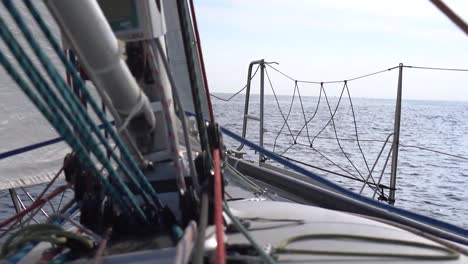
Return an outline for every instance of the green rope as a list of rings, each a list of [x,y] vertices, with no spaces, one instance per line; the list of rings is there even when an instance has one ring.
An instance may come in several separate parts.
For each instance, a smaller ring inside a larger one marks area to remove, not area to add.
[[[29,98],[62,136],[71,147],[76,150],[77,154],[84,162],[97,175],[98,171],[93,164],[92,160],[87,151],[80,141],[76,139],[71,129],[60,114],[56,114],[47,106],[55,106],[55,103],[45,96],[45,101],[42,101],[32,90],[26,82],[16,70],[2,52],[0,52],[0,62],[12,78]],[[47,92],[43,90],[43,83],[38,80],[38,76],[33,73],[30,68],[31,62],[24,56],[19,56],[22,51],[15,39],[11,37],[11,32],[9,32],[2,18],[0,16],[0,35],[17,59],[20,64],[23,68],[32,82],[37,84],[38,89],[43,95]],[[98,177],[103,185],[117,202],[124,208],[132,209],[127,206],[126,207],[121,195],[117,193],[112,185],[107,181],[104,178]]]
[[[92,97],[86,87],[76,70],[75,66],[71,64],[62,50],[58,42],[49,29],[42,18],[34,5],[33,5],[31,0],[23,0],[23,1],[43,33],[46,37],[67,70],[72,76],[73,81],[78,85],[76,86],[85,97],[101,122],[103,123],[104,127],[109,133],[121,152],[123,157],[133,171],[144,188],[149,191],[155,201],[156,201],[160,208],[164,207],[155,190],[139,168],[137,164],[123,142],[119,135],[115,131],[110,123],[102,112],[99,106]]]
[[[400,258],[414,259],[419,260],[432,260],[436,261],[445,260],[454,260],[460,257],[459,253],[451,249],[445,247],[418,242],[395,239],[372,237],[358,235],[336,234],[310,234],[306,235],[300,235],[292,237],[280,243],[276,248],[275,255],[284,254],[320,255],[335,256],[364,257]],[[362,252],[337,251],[302,249],[288,249],[287,247],[292,243],[300,241],[310,240],[312,239],[339,239],[358,240],[367,242],[382,243],[388,244],[409,246],[419,248],[441,251],[445,252],[445,255],[433,255],[411,254],[396,253]]]
[[[138,181],[136,181],[127,168],[112,149],[108,141],[97,126],[91,119],[82,105],[73,94],[63,79],[59,74],[49,59],[44,53],[25,24],[21,16],[11,1],[3,1],[3,3],[8,10],[22,32],[51,79],[64,99],[71,109],[73,115],[78,120],[72,119],[77,121],[80,128],[84,127],[88,124],[111,156],[115,160],[117,164],[138,190],[142,189]],[[152,205],[156,210],[158,208],[146,191],[142,191],[144,197],[148,203]],[[91,141],[88,145],[96,146],[96,145],[89,133],[85,133],[88,135],[87,139],[91,139]]]
[[[12,252],[16,252],[18,249],[31,242],[48,242],[54,245],[66,246],[72,250],[77,250],[83,252],[88,252],[92,250],[94,245],[91,241],[84,237],[64,230],[59,226],[52,224],[38,224],[24,227],[24,228],[11,236],[5,242],[2,247],[2,256],[6,256]]]

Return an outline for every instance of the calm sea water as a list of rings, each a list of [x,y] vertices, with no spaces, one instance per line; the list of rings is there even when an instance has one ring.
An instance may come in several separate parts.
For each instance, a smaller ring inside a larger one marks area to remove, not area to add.
[[[404,99],[402,106],[400,144],[397,175],[396,206],[456,224],[468,228],[468,159],[468,102],[413,101]],[[367,178],[368,172],[367,167],[356,140],[356,132],[350,105],[348,98],[343,98],[334,117],[336,131],[342,148],[353,164],[348,161],[338,145],[332,124],[326,125],[330,118],[330,111],[322,99],[315,116],[308,124],[308,138],[305,127],[297,138],[296,145],[292,146],[284,155],[318,167],[348,175],[352,175],[359,178],[359,173]],[[361,148],[369,167],[372,168],[387,136],[393,132],[395,101],[383,99],[359,99],[352,100]],[[304,124],[304,116],[300,103],[296,96],[288,121],[289,129],[285,125],[278,137],[284,122],[274,96],[268,94],[265,99],[265,130],[264,139],[266,148],[280,153],[290,147],[293,141],[289,131],[296,136]],[[242,130],[242,119],[244,108],[244,97],[241,95],[228,102],[213,99],[217,120],[222,125],[240,134]],[[312,171],[357,192],[361,191],[362,183],[318,170],[309,168]],[[301,97],[307,121],[317,109],[318,97]],[[259,137],[258,121],[249,120],[247,137],[258,144]],[[382,158],[378,161],[373,174],[377,182],[382,170],[390,148],[390,144],[383,151]],[[286,118],[291,102],[292,96],[279,96],[279,103]],[[259,114],[259,97],[254,95],[251,100],[249,113],[255,116]],[[389,186],[391,158],[384,172],[381,183]],[[258,156],[252,150],[243,149],[248,153],[247,157],[253,160],[258,160]],[[226,144],[231,147],[237,147],[237,143],[225,137]],[[331,110],[335,109],[338,99],[335,97],[330,100]],[[323,131],[313,142],[314,149],[310,148],[310,141],[325,127]],[[429,150],[433,150],[458,156],[464,157],[465,159],[434,152]],[[363,194],[372,196],[372,190],[366,187]],[[227,93],[218,95],[227,98]],[[274,142],[277,136],[276,147]],[[426,150],[415,148],[422,147]]]

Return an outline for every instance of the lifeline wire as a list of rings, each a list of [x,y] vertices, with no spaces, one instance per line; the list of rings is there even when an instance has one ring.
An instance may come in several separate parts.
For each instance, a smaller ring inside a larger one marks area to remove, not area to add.
[[[371,206],[367,209],[371,209],[376,211],[383,210],[387,212],[386,217],[400,223],[404,222],[406,224],[414,227],[416,223],[420,223],[424,224],[415,228],[423,230],[429,233],[434,234],[439,237],[452,241],[460,243],[464,245],[468,245],[468,230],[462,228],[442,221],[421,215],[382,203],[358,194],[336,184],[309,171],[295,164],[280,157],[276,154],[262,147],[257,145],[246,139],[223,127],[220,127],[223,133],[237,141],[240,142],[271,159],[303,175],[312,179],[334,191],[342,194],[356,202],[355,205],[360,207]],[[443,230],[444,232],[434,230],[430,228],[427,228],[423,225]],[[391,216],[393,212],[396,216]],[[410,221],[407,220],[409,217]]]
[[[219,100],[224,101],[226,102],[231,100],[232,99],[247,88],[247,83],[245,86],[231,96],[227,98],[222,98],[211,93],[210,96],[211,96]],[[250,78],[251,81],[255,76],[259,69],[260,65],[258,65],[254,73]]]

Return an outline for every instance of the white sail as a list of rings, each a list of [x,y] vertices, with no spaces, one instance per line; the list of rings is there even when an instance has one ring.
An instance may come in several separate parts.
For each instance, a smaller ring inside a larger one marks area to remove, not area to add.
[[[26,97],[6,73],[2,67],[0,67],[0,154],[21,148],[27,146],[59,137],[59,136],[31,102]],[[37,184],[48,182],[56,173],[63,161],[64,154],[70,151],[68,146],[64,143],[57,143],[49,146],[13,156],[0,159],[0,189],[5,189]],[[60,36],[58,28],[45,7],[42,1],[38,1],[37,6],[41,13],[48,22],[51,29],[56,36]],[[21,44],[25,44],[19,29],[15,26],[8,13],[2,8],[0,11],[0,15],[17,37]],[[34,23],[32,17],[27,17],[34,32],[41,44],[47,47],[47,42],[37,27],[33,27]],[[22,45],[35,63],[36,61],[35,57],[27,45]],[[57,67],[62,70],[61,65],[55,57],[50,54],[49,55],[56,63]],[[17,0],[17,4],[21,11],[27,9]],[[4,41],[0,41],[0,48],[5,51],[7,50],[3,42]],[[7,54],[12,62],[14,59],[8,52]]]

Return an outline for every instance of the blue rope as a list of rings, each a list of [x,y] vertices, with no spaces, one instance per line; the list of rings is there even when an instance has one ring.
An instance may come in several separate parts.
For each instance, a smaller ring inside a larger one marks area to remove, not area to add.
[[[226,135],[247,146],[286,167],[290,168],[295,171],[314,180],[327,187],[360,202],[386,210],[404,217],[436,227],[465,238],[468,238],[468,230],[459,227],[442,221],[421,215],[385,204],[378,202],[367,197],[362,196],[338,185],[331,182],[326,179],[315,174],[285,159],[270,151],[265,149],[225,128],[221,127],[221,131]],[[447,239],[466,245],[468,245],[467,241],[462,239],[458,239],[451,237],[444,237]]]
[[[69,118],[67,119],[73,122],[77,122],[74,129],[85,129],[83,132],[85,141],[90,140],[87,146],[93,146],[95,151],[102,153],[89,132],[85,128],[89,125],[92,130],[106,149],[111,155],[111,156],[136,188],[138,190],[142,190],[143,198],[156,209],[158,209],[157,205],[156,205],[148,194],[135,179],[127,168],[112,149],[107,140],[96,125],[91,119],[83,106],[78,99],[67,86],[67,84],[59,74],[49,59],[44,53],[36,41],[28,28],[24,22],[19,12],[11,1],[3,1],[4,6],[6,7],[17,24],[23,33],[26,39],[37,56],[51,79],[64,99],[71,109],[72,115],[76,118]],[[119,176],[116,180],[123,188],[125,193],[131,197],[132,195],[123,182]],[[97,154],[98,158],[103,164],[108,163],[106,167],[110,168],[111,166],[104,154]],[[131,198],[131,200],[135,200],[135,198]],[[101,112],[100,108],[98,111]]]
[[[37,149],[41,148],[58,143],[64,140],[63,139],[62,137],[58,137],[52,139],[33,144],[19,148],[1,153],[0,154],[0,160],[10,157],[14,156],[27,152]]]
[[[0,160],[4,159],[18,155],[38,149],[62,142],[64,140],[63,137],[58,137],[56,138],[55,138],[43,141],[26,146],[7,151],[0,153]],[[103,127],[102,123],[99,127],[101,130]]]
[[[83,81],[77,72],[75,66],[71,64],[62,50],[58,42],[51,32],[34,5],[31,0],[23,0],[23,1],[43,33],[46,37],[56,53],[57,54],[67,70],[72,76],[73,81],[76,86],[85,97],[100,120],[115,142],[121,152],[123,157],[133,171],[145,190],[149,191],[160,208],[164,207],[163,203],[160,200],[155,190],[139,168],[120,137],[115,131],[100,109],[99,105],[97,104],[88,91]]]

